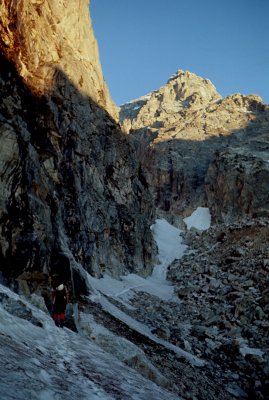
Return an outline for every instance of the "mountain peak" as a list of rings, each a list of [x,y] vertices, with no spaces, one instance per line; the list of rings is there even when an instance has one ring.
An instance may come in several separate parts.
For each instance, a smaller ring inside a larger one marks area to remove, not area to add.
[[[125,130],[141,128],[143,126],[151,126],[156,125],[156,120],[164,124],[169,124],[171,119],[175,119],[181,118],[181,113],[187,110],[191,112],[195,110],[204,109],[210,104],[220,100],[222,98],[210,80],[202,78],[195,74],[188,71],[179,70],[170,77],[165,85],[150,93],[126,104],[121,107],[120,118]]]
[[[178,70],[175,74],[173,74],[167,82],[167,85],[175,84],[179,85],[175,88],[177,88],[179,96],[186,98],[193,95],[195,92],[205,99],[221,98],[220,94],[217,91],[215,87],[210,80],[201,77],[191,72],[182,70]]]

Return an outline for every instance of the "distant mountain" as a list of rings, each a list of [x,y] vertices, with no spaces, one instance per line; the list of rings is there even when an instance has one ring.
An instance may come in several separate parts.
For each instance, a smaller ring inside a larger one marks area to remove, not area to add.
[[[221,220],[242,215],[269,215],[268,193],[265,183],[268,179],[269,139],[269,107],[262,102],[261,98],[255,95],[246,96],[235,94],[224,98],[220,96],[211,82],[192,73],[179,70],[162,88],[122,106],[120,112],[120,120],[124,130],[130,135],[155,198],[155,204],[161,210],[173,215],[185,213],[187,215],[199,205],[210,206],[216,219]],[[229,169],[232,153],[237,161],[232,162],[233,167]],[[244,163],[253,163],[253,169]],[[220,173],[225,164],[226,173]],[[257,190],[257,183],[261,190]],[[257,176],[257,164],[259,172]],[[240,173],[236,172],[239,167]]]

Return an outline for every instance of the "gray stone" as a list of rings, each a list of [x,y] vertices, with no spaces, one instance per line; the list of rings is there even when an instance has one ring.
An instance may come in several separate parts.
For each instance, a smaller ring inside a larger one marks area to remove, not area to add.
[[[191,288],[187,287],[183,287],[185,288],[178,288],[176,292],[178,297],[184,299],[182,298],[186,298],[190,296],[191,292]]]
[[[235,385],[228,385],[226,388],[227,392],[231,394],[237,398],[242,399],[247,398],[247,393],[240,388],[239,386],[234,384]]]
[[[221,283],[221,281],[217,279],[213,278],[211,278],[210,283],[209,285],[211,289],[218,289],[220,287]]]
[[[4,1],[1,7],[0,35],[3,40],[0,44],[1,57],[0,86],[1,93],[0,116],[0,138],[1,142],[0,157],[1,180],[0,185],[0,217],[1,221],[0,246],[1,271],[16,280],[24,271],[42,271],[48,277],[59,274],[79,296],[87,291],[85,281],[80,276],[85,270],[95,277],[107,273],[116,277],[131,271],[146,276],[151,272],[155,260],[156,248],[150,228],[155,218],[155,212],[148,186],[126,135],[121,131],[117,122],[117,109],[111,100],[101,70],[97,46],[91,26],[88,9],[88,2],[84,1],[77,7],[74,0],[57,2],[43,2],[37,7],[32,3],[23,1],[23,5]],[[18,281],[22,291],[37,289],[30,286],[34,279],[29,282]],[[61,19],[65,24],[57,24]],[[3,43],[10,43],[7,48]]]

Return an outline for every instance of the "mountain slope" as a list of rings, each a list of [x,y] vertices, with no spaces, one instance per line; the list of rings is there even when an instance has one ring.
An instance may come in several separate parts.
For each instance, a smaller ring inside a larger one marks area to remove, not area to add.
[[[139,99],[126,104],[121,107],[120,118],[122,125],[133,141],[138,157],[141,161],[154,195],[156,204],[161,210],[173,215],[182,213],[188,215],[198,206],[205,206],[209,204],[213,211],[213,217],[217,220],[224,220],[226,214],[236,215],[245,214],[253,215],[268,210],[269,204],[263,199],[257,199],[252,210],[251,204],[246,204],[241,208],[237,208],[235,213],[231,210],[233,202],[229,187],[223,189],[228,196],[227,203],[229,209],[221,207],[221,202],[217,200],[218,194],[214,187],[215,182],[211,172],[207,178],[208,189],[206,190],[205,181],[209,164],[214,160],[216,152],[220,153],[227,148],[233,148],[234,153],[248,157],[248,153],[261,164],[265,181],[268,174],[265,161],[269,159],[269,109],[258,96],[252,95],[246,96],[235,94],[222,99],[211,82],[188,72],[178,71],[163,87]],[[255,196],[256,187],[249,190],[249,196]],[[236,192],[236,186],[231,191]],[[225,159],[225,152],[221,157]]]
[[[1,399],[10,400],[15,398],[19,400],[26,399],[72,399],[76,398],[98,400],[123,399],[145,400],[152,399],[161,400],[165,398],[169,400],[175,400],[179,398],[139,375],[133,370],[120,362],[116,358],[100,349],[92,342],[66,329],[59,329],[55,327],[53,321],[44,313],[7,289],[0,285],[0,295],[1,299],[0,312],[1,323],[0,328],[0,352],[1,356],[0,367],[0,393]]]

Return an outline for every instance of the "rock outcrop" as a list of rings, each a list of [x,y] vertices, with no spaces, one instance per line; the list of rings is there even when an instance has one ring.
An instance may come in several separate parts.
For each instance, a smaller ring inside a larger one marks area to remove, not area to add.
[[[258,96],[252,95],[247,96],[235,94],[222,99],[210,81],[199,77],[189,72],[178,71],[164,86],[146,96],[121,106],[120,119],[125,130],[132,137],[138,156],[141,161],[155,197],[155,203],[160,209],[172,214],[180,214],[189,215],[193,209],[200,205],[218,207],[217,203],[221,196],[214,189],[214,180],[212,176],[212,167],[207,179],[208,191],[205,190],[205,177],[207,173],[209,164],[214,160],[216,151],[233,147],[235,153],[251,154],[250,162],[255,159],[260,164],[269,159],[269,109]],[[250,215],[256,213],[257,209],[269,208],[260,197],[259,204],[255,204],[255,210],[249,210]],[[242,215],[246,212],[248,205],[242,205]],[[233,201],[231,197],[226,205],[233,206]],[[215,213],[216,217],[221,219],[221,211]],[[216,196],[216,204],[214,205],[214,192]],[[251,191],[256,191],[257,187],[252,187]],[[222,189],[228,193],[230,189]],[[235,211],[239,215],[241,209]],[[227,208],[225,212],[230,212]]]
[[[231,223],[239,217],[237,216],[253,218],[269,216],[269,191],[268,187],[269,177],[269,160],[261,156],[254,152],[246,151],[246,149],[234,148],[224,150],[219,154],[217,153],[214,159],[209,166],[205,179],[205,186],[207,203],[215,220]],[[269,156],[269,144],[266,140],[265,145]]]
[[[47,284],[49,275],[58,274],[67,281],[73,279],[73,288],[80,287],[80,293],[85,286],[76,271],[82,267],[96,277],[106,272],[115,276],[131,271],[146,275],[151,270],[154,247],[150,229],[154,213],[147,185],[128,140],[112,117],[116,115],[114,106],[110,99],[100,68],[96,43],[89,24],[88,1],[63,1],[23,1],[17,2],[1,1],[0,48],[1,52],[0,67],[0,138],[1,142],[0,157],[0,262],[2,274],[17,280],[21,286],[30,290]]]
[[[13,2],[2,0],[0,7],[1,18],[0,33],[1,48],[7,57],[16,67],[17,71],[33,94],[42,95],[48,91],[52,91],[55,86],[55,72],[61,70],[81,93],[89,97],[101,107],[105,108],[113,118],[117,120],[117,108],[112,101],[102,73],[99,56],[98,47],[93,31],[89,11],[89,0],[81,0],[78,5],[77,0],[47,1],[41,0]]]

